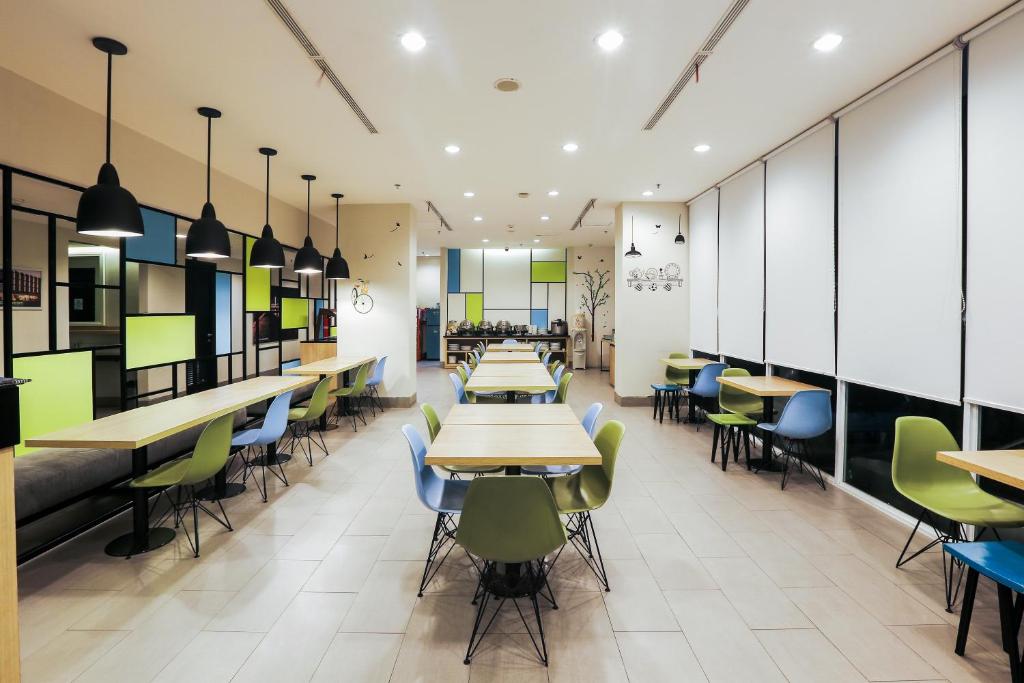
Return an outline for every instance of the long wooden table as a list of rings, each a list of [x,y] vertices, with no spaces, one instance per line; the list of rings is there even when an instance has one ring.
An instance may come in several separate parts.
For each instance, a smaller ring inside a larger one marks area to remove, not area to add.
[[[502,363],[480,364],[469,379],[465,387],[467,391],[478,392],[506,392],[507,403],[515,403],[515,392],[542,392],[554,390],[557,388],[550,374],[544,366],[539,363]]]
[[[513,352],[529,352],[533,353],[533,345],[529,343],[519,342],[515,344],[489,343],[486,349],[488,351]]]
[[[500,351],[488,350],[481,358],[481,363],[487,364],[500,363],[540,363],[540,360],[536,353],[529,351]]]
[[[935,458],[939,461],[1000,482],[1019,489],[1024,489],[1024,450],[984,450],[980,451],[938,451]]]
[[[28,447],[72,448],[111,448],[132,450],[132,478],[143,476],[149,469],[146,448],[149,444],[249,406],[314,382],[312,377],[261,376],[186,396],[130,410],[25,440]],[[149,525],[148,492],[144,489],[133,489],[133,531],[110,542],[105,548],[109,555],[126,557],[147,552],[168,543],[175,535],[174,530],[162,528],[151,529]]]
[[[322,380],[327,377],[342,375],[341,385],[348,385],[348,374],[351,370],[376,360],[374,356],[334,356],[284,370],[284,374],[291,375],[298,375],[315,376]],[[327,431],[337,426],[327,424],[327,410],[320,416],[319,427],[321,431]],[[348,407],[346,403],[344,413],[348,414]]]
[[[720,361],[703,358],[661,358],[660,362],[675,369],[689,371],[702,369],[706,365],[719,362]]]
[[[444,421],[445,425],[530,425],[549,424],[570,425],[578,423],[578,419],[568,404],[522,404],[518,405],[502,404],[455,404],[449,412]]]

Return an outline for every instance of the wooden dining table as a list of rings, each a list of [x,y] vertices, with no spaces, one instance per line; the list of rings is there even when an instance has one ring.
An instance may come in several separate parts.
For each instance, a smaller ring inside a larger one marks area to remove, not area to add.
[[[504,392],[508,403],[515,403],[516,392],[540,393],[553,390],[557,388],[550,374],[544,365],[538,362],[536,363],[501,363],[479,364],[470,377],[465,387],[467,391],[483,393],[493,393]]]
[[[936,455],[937,460],[944,463],[1002,483],[1024,491],[1024,450],[977,450],[975,451],[939,451]]]
[[[486,351],[511,352],[534,352],[534,348],[533,344],[522,342],[518,342],[514,344],[491,343],[486,347]]]
[[[484,364],[505,363],[540,363],[540,360],[536,353],[529,351],[498,351],[488,350],[481,358],[480,362]]]
[[[314,382],[314,377],[260,376],[185,396],[144,406],[27,439],[24,445],[35,448],[93,448],[132,449],[132,478],[144,476],[149,469],[147,445],[259,402],[264,401]],[[121,536],[108,543],[105,550],[109,556],[128,557],[150,551],[169,543],[175,536],[174,529],[149,527],[148,489],[132,488],[132,533]],[[273,445],[268,445],[267,458],[273,457]]]
[[[365,356],[354,355],[350,356],[334,356],[283,370],[283,374],[292,375],[318,376],[321,380],[329,376],[342,375],[341,386],[347,386],[349,379],[349,371],[376,360],[374,356]],[[319,428],[321,432],[336,429],[337,425],[328,425],[327,418],[327,410],[319,418]],[[348,403],[343,402],[342,414],[348,414]]]

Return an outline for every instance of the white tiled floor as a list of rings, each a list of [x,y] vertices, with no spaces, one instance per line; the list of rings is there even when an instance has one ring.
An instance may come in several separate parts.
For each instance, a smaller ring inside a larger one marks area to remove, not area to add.
[[[128,526],[127,518],[115,520],[20,569],[24,681],[491,681],[792,681],[1007,680],[1009,670],[999,645],[993,588],[982,582],[966,659],[952,654],[958,615],[945,613],[939,555],[933,552],[900,571],[893,566],[908,529],[832,487],[826,493],[798,474],[783,493],[774,474],[754,475],[737,466],[725,473],[709,462],[710,430],[652,421],[648,409],[615,406],[605,372],[576,372],[569,397],[579,415],[595,399],[605,403],[603,419],[618,418],[628,425],[611,502],[594,516],[613,591],[605,594],[569,549],[551,580],[562,608],[544,614],[552,665],[546,670],[536,662],[527,636],[515,618],[499,619],[471,666],[461,664],[473,614],[471,565],[455,552],[422,599],[415,595],[434,518],[415,500],[407,447],[399,429],[406,421],[426,432],[417,408],[388,410],[354,435],[346,426],[326,436],[332,455],[310,468],[298,457],[287,466],[291,487],[276,486],[267,505],[249,493],[228,502],[234,533],[203,521],[203,557],[193,559],[182,539],[150,555],[120,561],[103,555],[105,541]],[[450,383],[441,369],[425,367],[418,372],[419,400],[434,403],[443,417],[451,403]]]

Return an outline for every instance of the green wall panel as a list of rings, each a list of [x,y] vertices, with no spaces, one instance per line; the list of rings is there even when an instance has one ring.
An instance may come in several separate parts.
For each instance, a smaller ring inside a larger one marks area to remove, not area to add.
[[[478,325],[483,319],[483,293],[466,293],[466,319]]]
[[[300,329],[308,327],[308,302],[306,298],[285,297],[281,297],[281,325],[282,329]]]
[[[21,438],[25,439],[93,420],[93,355],[91,351],[81,351],[14,358],[13,376],[33,380],[20,387],[20,418]],[[37,450],[19,444],[14,452],[19,456]]]
[[[270,291],[271,273],[270,269],[252,267],[248,265],[250,260],[250,253],[255,242],[255,238],[245,237],[246,312],[270,311]]]
[[[125,321],[126,325],[126,365],[128,369],[166,364],[195,358],[195,319],[193,315],[149,315],[147,316],[127,316]]]
[[[565,262],[540,262],[534,261],[532,264],[532,282],[566,282],[566,266]]]

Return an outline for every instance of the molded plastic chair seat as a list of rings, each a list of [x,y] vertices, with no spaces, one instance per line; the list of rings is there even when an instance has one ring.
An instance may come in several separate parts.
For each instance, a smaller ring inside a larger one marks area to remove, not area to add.
[[[235,433],[231,440],[231,446],[240,447],[250,446],[256,444],[262,430],[259,428],[250,428]]]
[[[756,421],[746,416],[732,413],[723,413],[719,414],[709,414],[708,419],[712,422],[721,426],[753,426],[757,424]]]
[[[129,485],[134,488],[155,488],[175,485],[180,482],[191,466],[191,457],[166,463],[142,476],[138,477],[131,481]]]
[[[668,386],[674,385],[687,386],[690,384],[691,376],[689,370],[680,370],[667,365],[665,373]],[[673,352],[669,354],[669,359],[689,359],[688,354],[680,352]]]
[[[1024,508],[982,490],[977,483],[944,486],[939,496],[931,496],[931,491],[926,491],[927,487],[905,486],[902,493],[909,498],[913,496],[929,500],[928,508],[934,513],[961,523],[982,527],[1011,528],[1024,526]]]
[[[448,480],[446,486],[438,489],[431,489],[424,492],[423,502],[434,511],[450,514],[457,514],[461,513],[468,488],[472,480]]]
[[[650,385],[653,390],[660,391],[678,391],[682,389],[682,385],[676,384],[658,383],[654,383]]]

